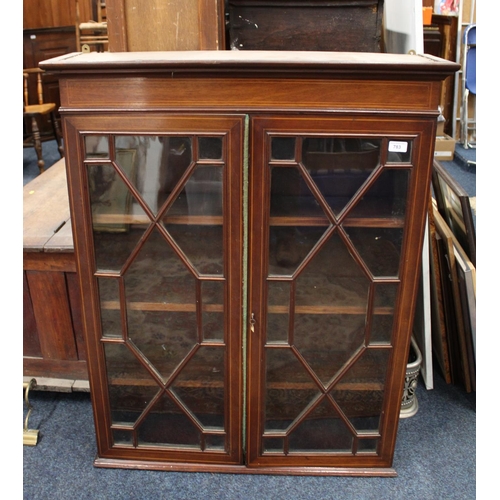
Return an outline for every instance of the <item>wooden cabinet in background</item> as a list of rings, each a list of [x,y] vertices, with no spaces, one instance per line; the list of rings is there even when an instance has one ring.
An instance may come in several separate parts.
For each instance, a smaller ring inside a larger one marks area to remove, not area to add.
[[[75,0],[53,0],[49,1],[37,0],[24,0],[23,5],[23,68],[36,68],[41,61],[76,51],[75,18]],[[60,104],[59,89],[57,79],[49,75],[44,75],[44,101],[56,103],[57,110]],[[52,125],[45,119],[41,124],[41,130],[42,138],[53,138]],[[35,84],[33,80],[30,90],[30,95],[34,100],[37,96]],[[91,0],[83,1],[85,11],[91,7]],[[58,110],[55,115],[59,119]],[[33,100],[32,104],[38,103]]]
[[[106,0],[106,5],[108,24],[109,52],[137,51],[194,50],[221,50],[225,48],[224,0],[175,0],[167,2],[163,0],[150,0],[146,2],[139,0]]]
[[[23,30],[23,68],[34,68],[38,67],[40,62],[49,58],[55,57],[76,51],[76,46],[75,27],[73,26],[38,29],[27,29]],[[44,102],[51,102],[56,104],[55,119],[60,119],[58,110],[60,105],[59,85],[57,79],[49,73],[43,75]],[[43,139],[49,139],[53,138],[53,128],[49,121],[46,117],[42,117],[40,124],[40,131]],[[32,101],[31,104],[37,104],[36,79],[32,78],[30,81],[30,89],[29,94]]]
[[[274,0],[227,0],[228,16],[229,48],[239,50],[313,50],[355,52],[380,52],[382,48],[382,24],[384,0],[324,0],[302,1]]]
[[[45,62],[42,68],[59,73],[70,204],[98,450],[95,466],[169,470],[289,474],[396,475],[392,466],[416,300],[442,79],[459,69],[457,64],[428,56],[331,52],[180,51],[118,54],[89,53]]]
[[[81,300],[79,296],[68,200],[65,163],[63,158],[49,169],[24,186],[23,191],[23,336],[23,374],[27,377],[37,377],[39,384],[57,390],[70,390],[75,383],[88,388],[88,379],[85,344],[83,337]]]
[[[434,14],[432,17],[432,24],[429,26],[424,26],[424,52],[450,61],[456,61],[458,18],[457,16],[438,15]],[[440,104],[443,110],[443,115],[446,121],[444,129],[445,133],[451,136],[453,127],[453,111],[455,96],[455,80],[456,76],[453,75],[446,78],[443,84]]]
[[[75,0],[23,0],[23,29],[40,29],[51,28],[75,25]],[[92,0],[85,0],[85,3],[89,5]]]

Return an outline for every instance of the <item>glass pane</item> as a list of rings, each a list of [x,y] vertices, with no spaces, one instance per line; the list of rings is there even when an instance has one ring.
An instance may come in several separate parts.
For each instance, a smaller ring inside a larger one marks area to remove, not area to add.
[[[274,314],[270,312],[267,318],[267,336],[268,342],[276,343],[288,341],[289,319],[288,313],[280,314]]]
[[[392,335],[394,317],[394,313],[399,285],[396,283],[377,283],[374,288],[374,309],[373,313],[370,340],[370,344],[390,344]]]
[[[390,140],[388,143],[388,149],[387,162],[396,163],[411,163],[412,157],[412,148],[413,144],[411,140]]]
[[[385,228],[347,227],[346,230],[352,242],[367,266],[374,277],[398,277],[399,273],[400,259],[403,235],[403,228]]]
[[[372,432],[378,432],[379,428],[381,414],[371,415],[356,417],[351,417],[350,421],[358,432],[363,433]]]
[[[192,265],[200,275],[217,275],[222,276],[224,272],[223,225],[198,225],[168,224],[166,227],[176,243],[189,260]]]
[[[147,406],[159,392],[159,388],[155,383],[150,374],[126,345],[122,343],[104,343],[104,350],[106,363],[109,398],[112,422],[116,424],[134,424]]]
[[[126,430],[114,430],[112,431],[113,437],[113,443],[115,444],[128,445],[132,445],[133,443],[133,433],[130,429],[130,431]]]
[[[349,216],[376,218],[374,217],[395,218],[402,219],[406,212],[406,208],[407,192],[409,183],[410,169],[385,168],[375,181],[368,191],[358,202],[349,213]]]
[[[84,140],[85,142],[85,159],[105,158],[109,158],[109,141],[107,135],[93,135],[91,136],[85,136]]]
[[[200,275],[224,275],[223,229],[222,222],[223,179],[224,169],[219,166],[202,165],[195,168],[182,190],[163,218],[163,223],[177,244]]]
[[[216,450],[220,451],[225,450],[226,446],[226,434],[205,434],[205,444],[207,450]]]
[[[177,377],[171,387],[172,391],[185,406],[205,428],[224,430],[224,406],[225,402],[224,395],[224,365],[225,347],[200,346]]]
[[[303,147],[303,163],[323,196],[336,215],[340,212],[356,193],[372,173],[380,164],[380,140],[351,138],[309,138],[304,140]]]
[[[148,226],[149,220],[145,213],[137,208],[133,216],[132,211],[132,194],[112,164],[103,164],[101,165],[89,165],[87,169],[93,229],[94,233],[94,248],[97,271],[120,271],[126,260],[144,233],[144,229]]]
[[[149,235],[133,258],[128,268],[124,273],[126,298],[131,308],[134,302],[140,303],[141,309],[147,309],[148,303],[158,303],[164,305],[164,310],[172,309],[169,305],[173,304],[186,305],[186,311],[195,311],[194,306],[196,302],[195,279],[184,263],[163,237],[155,228]],[[180,310],[177,306],[176,311]]]
[[[264,437],[263,442],[264,452],[274,452],[283,453],[284,451],[284,438],[276,437]]]
[[[364,427],[377,425],[382,412],[385,385],[390,349],[372,349],[368,348],[363,353],[336,384],[330,394],[339,405],[344,413],[354,425],[360,425],[364,428],[356,430],[366,430]]]
[[[225,283],[221,281],[202,281],[201,286],[202,308],[202,318],[203,340],[215,340],[220,341],[224,340],[224,289]]]
[[[141,238],[144,234],[144,230],[139,227],[132,227],[126,232],[106,232],[101,230],[94,232],[94,251],[96,263],[96,270],[106,272],[120,272],[129,257],[138,244]]]
[[[161,376],[163,381],[167,381],[174,371],[189,354],[196,344],[198,338],[197,333],[196,314],[192,312],[154,311],[142,311],[129,307],[128,314],[128,327],[129,337],[140,352]]]
[[[266,350],[266,391],[265,430],[285,430],[320,393],[310,375],[297,358],[290,348],[275,348]]]
[[[168,377],[198,341],[198,333],[196,313],[196,294],[195,279],[158,231],[153,231],[133,260],[124,275],[127,310],[129,337],[164,378]]]
[[[269,229],[270,244],[269,255],[269,274],[291,276],[313,248],[319,241],[323,235],[326,229],[325,227],[309,227],[300,225],[298,226],[271,226]]]
[[[268,281],[268,305],[267,328],[267,342],[288,342],[289,320],[290,282]]]
[[[127,176],[151,211],[156,214],[190,165],[192,160],[192,139],[187,137],[153,136],[118,136],[114,137],[116,153],[116,163],[123,169]],[[137,207],[135,202],[131,211],[135,213]]]
[[[294,328],[294,344],[316,375],[326,387],[329,382],[353,355],[363,345],[365,337],[365,314],[360,314],[296,314]]]
[[[335,232],[308,263],[297,279],[296,294],[296,307],[299,312],[305,312],[338,313],[344,311],[357,314],[366,314],[368,293],[370,282],[360,267],[351,255],[342,239]]]
[[[128,229],[128,225],[131,221],[132,194],[114,166],[110,164],[94,165],[92,164],[88,166],[88,180],[94,231],[102,230],[108,232],[124,232]]]
[[[192,159],[192,139],[180,137],[165,137],[160,138],[163,145],[161,160],[161,167],[158,181],[159,187],[158,198],[158,202],[157,206],[160,207],[176,187],[187,169],[191,165]]]
[[[391,343],[393,324],[394,318],[393,314],[374,314],[372,320],[372,324],[370,340],[370,344],[389,344]]]
[[[318,219],[327,225],[328,221],[323,210],[316,199],[308,186],[305,182],[298,168],[294,167],[271,167],[271,204],[270,212],[271,218],[276,217],[288,217],[288,224],[301,222],[290,220],[290,218],[309,216]],[[270,224],[274,224],[273,219]]]
[[[198,428],[189,417],[169,395],[163,394],[149,412],[138,428],[138,440],[140,445],[155,444],[161,444],[200,448],[201,446],[201,434]]]
[[[207,215],[218,216],[222,215],[222,197],[223,175],[223,168],[216,166],[197,166],[189,178],[185,186],[185,192],[187,203],[187,215]]]
[[[122,329],[119,292],[119,283],[118,279],[108,278],[99,278],[98,283],[101,311],[101,318],[102,332],[104,337],[122,337]]]
[[[372,439],[366,438],[368,439],[359,439],[358,444],[358,452],[373,452],[373,453],[377,452],[378,440],[379,439]]]
[[[271,160],[294,160],[295,156],[295,137],[273,137],[271,140]]]
[[[199,158],[201,159],[222,160],[223,142],[222,144],[223,139],[220,137],[198,137],[199,153]]]
[[[290,450],[295,452],[336,451],[352,452],[353,437],[347,426],[339,417],[337,412],[328,400],[324,399],[321,403],[303,419],[299,425],[290,435]]]
[[[223,168],[219,166],[200,165],[196,167],[190,176],[183,189],[169,209],[163,221],[167,224],[182,221],[182,217],[189,216],[211,216],[203,219],[206,224],[222,224],[222,218]]]

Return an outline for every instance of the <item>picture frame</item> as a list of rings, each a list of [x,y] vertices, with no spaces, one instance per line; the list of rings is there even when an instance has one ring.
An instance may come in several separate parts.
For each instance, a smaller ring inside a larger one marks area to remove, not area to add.
[[[443,284],[450,285],[447,295],[451,297],[451,302],[454,313],[454,325],[447,329],[447,336],[453,367],[453,383],[462,382],[467,393],[475,390],[475,364],[471,362],[471,346],[468,329],[469,321],[464,315],[463,301],[461,295],[455,252],[456,247],[464,256],[464,251],[444,219],[440,214],[435,203],[433,205],[433,214],[436,230],[443,242],[440,275]]]
[[[468,320],[465,327],[470,331],[470,336],[469,340],[471,344],[470,349],[475,364],[476,357],[476,277],[475,268],[463,253],[459,247],[455,246],[454,249],[457,266],[457,272],[462,300],[462,306],[464,314]]]
[[[431,266],[430,259],[431,255],[430,228],[430,218],[428,215],[426,223],[422,253],[421,273],[414,321],[413,332],[415,340],[421,352],[422,358],[421,371],[421,375],[427,390],[434,389],[433,356],[432,333],[431,294]]]
[[[445,261],[445,254],[442,239],[436,231],[432,210],[432,201],[431,201],[428,219],[429,223],[430,269],[431,325],[432,348],[434,357],[441,371],[442,376],[447,384],[452,383],[452,378],[453,372],[448,339],[448,331],[454,323],[454,318],[452,309],[447,300],[451,295],[447,291],[446,285],[449,285],[449,280],[444,281],[444,277],[440,275]]]
[[[476,234],[473,214],[468,193],[460,185],[446,170],[436,159],[433,164],[432,177],[432,185],[436,202],[439,213],[444,219],[461,246],[465,251],[469,259],[475,268],[476,264]]]

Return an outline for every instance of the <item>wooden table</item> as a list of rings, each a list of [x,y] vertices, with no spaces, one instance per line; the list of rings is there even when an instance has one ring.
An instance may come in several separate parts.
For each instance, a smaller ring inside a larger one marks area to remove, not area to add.
[[[23,375],[27,378],[36,377],[37,388],[66,391],[79,390],[88,390],[88,376],[81,315],[81,300],[78,290],[66,179],[65,163],[62,159],[23,187],[23,282],[24,292]]]

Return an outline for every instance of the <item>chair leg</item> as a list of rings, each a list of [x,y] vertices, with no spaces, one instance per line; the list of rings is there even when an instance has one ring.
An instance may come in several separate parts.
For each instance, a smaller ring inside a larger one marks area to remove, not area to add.
[[[34,146],[38,159],[38,166],[40,173],[44,173],[44,167],[45,163],[43,159],[42,148],[40,133],[37,121],[35,117],[32,117],[32,132],[33,136]]]
[[[54,113],[51,113],[51,120],[52,126],[57,144],[58,144],[58,150],[61,158],[65,157],[64,156],[64,150],[62,144],[62,135],[57,121]]]
[[[468,96],[469,92],[466,88],[462,90],[463,94],[462,98],[461,109],[460,126],[461,124],[460,136],[461,142],[464,148],[464,149],[468,149]]]

